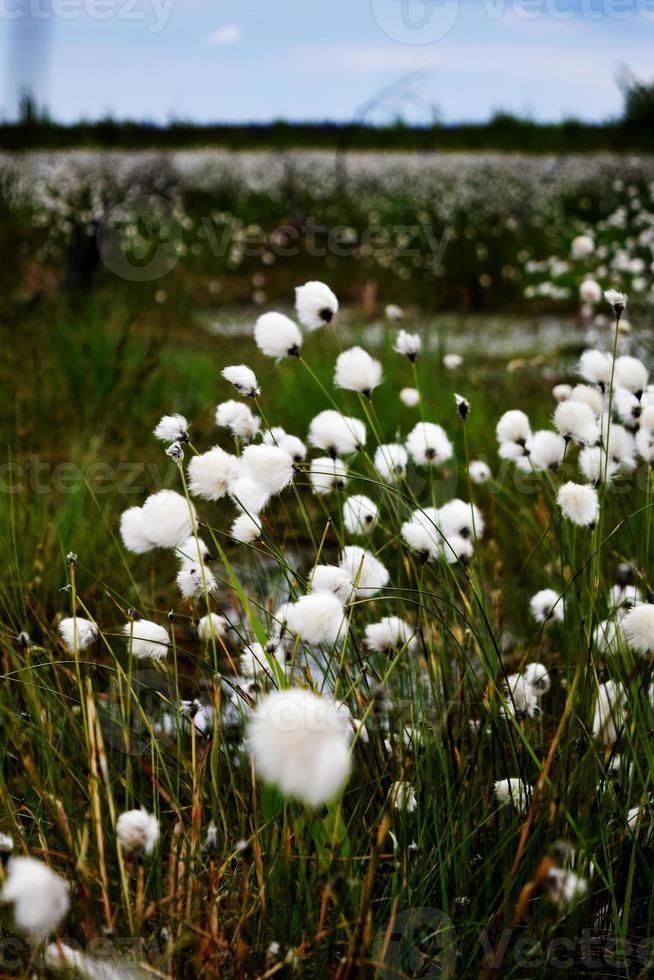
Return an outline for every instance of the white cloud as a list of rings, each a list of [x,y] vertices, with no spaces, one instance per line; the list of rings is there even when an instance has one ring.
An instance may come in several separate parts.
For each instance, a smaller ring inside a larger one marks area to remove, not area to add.
[[[241,39],[242,33],[240,25],[233,23],[223,25],[208,35],[207,39],[207,43],[212,46],[229,46],[235,44]]]

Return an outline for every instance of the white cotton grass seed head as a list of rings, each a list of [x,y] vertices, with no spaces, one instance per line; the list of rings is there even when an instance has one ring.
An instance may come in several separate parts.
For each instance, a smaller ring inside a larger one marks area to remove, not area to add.
[[[444,356],[443,360],[443,364],[446,369],[451,370],[455,370],[462,366],[463,362],[463,357],[458,354],[452,353]]]
[[[403,540],[411,550],[416,552],[424,560],[435,560],[443,551],[441,535],[435,527],[428,527],[423,523],[413,518],[401,525],[401,535]]]
[[[586,279],[580,284],[579,291],[580,298],[583,303],[592,304],[596,304],[600,302],[602,298],[602,290],[599,284],[594,279]]]
[[[357,392],[369,398],[373,390],[382,382],[382,367],[380,362],[358,345],[340,353],[337,359],[334,377],[334,384],[340,388]]]
[[[285,451],[291,458],[294,462],[299,463],[306,457],[307,450],[305,445],[298,437],[287,434],[282,427],[276,426],[269,430],[265,431],[262,438],[265,445],[274,446]]]
[[[310,423],[308,439],[310,445],[327,452],[332,456],[349,455],[365,446],[366,440],[366,429],[364,423],[355,418],[344,416],[338,411],[327,409],[315,416]]]
[[[402,812],[411,813],[415,811],[417,807],[417,796],[412,784],[407,781],[396,781],[391,786],[389,798],[393,807]]]
[[[241,364],[225,367],[221,372],[221,376],[227,381],[235,387],[239,394],[245,397],[256,398],[262,393],[254,373],[247,365]]]
[[[239,458],[216,446],[206,452],[196,455],[189,461],[187,469],[188,475],[188,487],[190,494],[205,500],[214,501],[221,499],[227,494],[232,483],[238,476],[240,468]]]
[[[190,536],[187,540],[175,548],[176,556],[182,565],[189,564],[195,564],[211,560],[209,550],[205,542],[199,537]]]
[[[15,924],[19,931],[27,935],[34,944],[42,942],[57,929],[67,914],[70,906],[70,890],[67,882],[44,863],[31,857],[13,857],[8,862],[6,875],[0,895],[0,902],[12,905]]]
[[[330,494],[334,489],[341,490],[345,488],[347,479],[347,467],[340,458],[320,457],[312,460],[310,466],[309,477],[313,493],[320,496]]]
[[[365,642],[369,650],[377,652],[391,653],[405,647],[410,651],[416,647],[415,632],[410,625],[397,616],[388,616],[381,619],[378,623],[370,624],[365,628]]]
[[[296,635],[309,644],[318,645],[323,644],[331,646],[338,640],[344,626],[344,617],[343,604],[335,595],[325,592],[311,592],[290,605],[286,614],[286,623],[290,632]]]
[[[636,448],[640,457],[654,469],[654,432],[651,431],[641,426],[635,437]]]
[[[562,436],[557,433],[547,430],[539,430],[533,434],[528,444],[531,462],[536,470],[555,472],[559,469],[564,457],[566,446],[565,441]]]
[[[385,316],[392,322],[400,322],[404,317],[404,311],[398,304],[388,304],[385,308]]]
[[[617,358],[615,362],[615,380],[616,384],[624,388],[633,394],[639,399],[646,389],[648,384],[648,371],[644,364],[637,358],[632,356],[624,355]]]
[[[244,647],[239,659],[239,672],[242,677],[253,678],[263,675],[275,678],[275,673],[271,666],[271,661],[275,662],[284,672],[286,664],[284,651],[282,646],[272,648],[268,650],[264,650],[263,646],[256,641]]]
[[[253,758],[256,774],[265,782],[275,785],[284,796],[298,799],[310,807],[318,807],[330,801],[341,791],[350,773],[349,739],[338,706],[332,699],[317,695],[307,690],[294,688],[272,692],[259,702],[248,724],[247,744]]]
[[[441,465],[452,457],[453,449],[448,437],[441,425],[429,422],[419,422],[407,436],[406,447],[411,457],[416,465]]]
[[[520,410],[513,409],[504,413],[499,420],[496,426],[496,433],[497,439],[500,444],[507,443],[512,443],[521,447],[525,447],[531,435],[531,429],[529,420],[526,414]]]
[[[156,661],[160,661],[166,658],[170,643],[170,638],[166,628],[148,620],[141,619],[124,624],[123,631],[128,641],[128,648],[134,656],[140,659],[150,659]]]
[[[621,626],[628,648],[643,655],[654,653],[654,605],[649,603],[643,603],[633,607],[622,617]]]
[[[542,663],[536,662],[532,662],[524,666],[523,675],[527,683],[531,685],[537,697],[540,697],[548,691],[550,687],[550,678],[548,670]]]
[[[197,630],[197,635],[199,639],[206,643],[211,642],[212,638],[216,639],[225,637],[229,626],[228,621],[222,616],[215,613],[210,613],[201,617],[198,623]]]
[[[67,648],[72,652],[78,652],[86,649],[94,643],[99,634],[97,624],[87,619],[80,617],[69,617],[61,620],[58,627],[59,632]]]
[[[463,538],[482,538],[484,531],[484,521],[481,513],[477,507],[455,497],[438,509],[437,521],[444,537],[448,540],[456,536]]]
[[[230,536],[236,541],[243,544],[252,544],[262,536],[262,525],[260,519],[254,515],[249,513],[243,513],[235,519],[230,528]]]
[[[422,347],[422,340],[419,334],[411,334],[404,330],[400,330],[396,338],[393,350],[398,353],[408,358],[409,361],[415,362],[416,358]]]
[[[604,292],[604,297],[606,301],[612,308],[617,319],[620,319],[626,308],[628,303],[628,298],[625,293],[614,289],[609,289]]]
[[[593,737],[600,739],[607,745],[616,743],[620,735],[624,723],[625,705],[626,695],[619,681],[610,680],[598,686],[598,696],[595,704],[592,731]]]
[[[357,597],[370,597],[376,594],[386,587],[390,579],[389,573],[385,566],[370,552],[356,545],[347,545],[340,554],[339,566],[346,569],[354,584]]]
[[[265,486],[247,475],[242,475],[231,486],[230,495],[237,508],[244,513],[258,515],[266,506],[270,499],[270,494]]]
[[[264,355],[279,359],[289,356],[299,357],[303,339],[301,331],[293,320],[283,314],[275,312],[270,312],[262,315],[257,319],[254,330],[254,336],[257,346]]]
[[[441,553],[449,565],[459,563],[466,565],[472,557],[473,551],[473,544],[470,538],[455,534],[443,539]]]
[[[420,402],[420,393],[416,388],[410,387],[405,387],[400,390],[399,397],[403,404],[407,407],[416,407]]]
[[[552,389],[552,395],[557,403],[564,401],[570,398],[572,391],[572,385],[565,383],[556,384]]]
[[[293,460],[286,451],[278,447],[261,444],[248,446],[242,453],[242,473],[257,483],[271,496],[279,493],[287,487],[293,480],[294,468]]]
[[[580,259],[585,258],[591,255],[595,248],[594,238],[587,234],[581,234],[572,239],[571,246],[571,254],[574,259]]]
[[[607,464],[606,452],[598,446],[583,448],[579,454],[578,463],[582,474],[587,481],[597,486],[601,483],[607,482],[614,478],[619,472],[619,467],[614,460],[609,459]]]
[[[299,320],[303,327],[310,332],[322,328],[325,324],[330,323],[335,319],[339,309],[338,299],[333,292],[325,283],[318,281],[310,281],[295,289],[296,305],[296,312]]]
[[[198,562],[185,562],[179,570],[176,577],[177,586],[183,598],[191,600],[200,598],[206,594],[211,595],[218,592],[218,584],[212,571]]]
[[[470,402],[463,396],[457,393],[454,393],[454,399],[457,413],[463,422],[465,421],[470,412]]]
[[[481,485],[487,482],[492,478],[492,474],[490,468],[486,462],[481,460],[472,460],[469,465],[468,472],[472,483],[476,485]]]
[[[578,366],[578,372],[581,377],[590,384],[596,385],[603,391],[609,388],[612,371],[612,358],[607,353],[594,349],[590,349],[583,352],[580,358]]]
[[[170,443],[179,442],[188,442],[189,436],[188,434],[189,424],[186,418],[179,414],[174,414],[167,416],[163,416],[153,431],[154,436],[159,440]]]
[[[513,777],[496,781],[494,785],[494,794],[499,803],[503,806],[513,806],[519,813],[524,814],[528,812],[531,793],[530,788],[521,778]]]
[[[564,604],[563,599],[554,589],[543,589],[534,594],[530,600],[530,611],[536,622],[543,623],[550,620],[562,622],[564,619]]]
[[[133,809],[120,814],[116,823],[116,834],[122,850],[127,855],[151,856],[158,842],[160,834],[159,822],[155,815],[150,814],[144,809]]]
[[[376,522],[378,514],[378,509],[375,503],[364,494],[347,497],[343,505],[343,523],[348,533],[354,535],[364,535],[370,533]]]
[[[157,547],[145,533],[142,507],[134,506],[122,512],[120,520],[120,535],[126,549],[135,554],[143,554]]]
[[[408,462],[408,452],[402,444],[397,443],[381,444],[376,449],[374,457],[374,465],[383,481],[391,483],[399,481],[405,474]]]
[[[597,418],[602,414],[604,405],[602,393],[599,389],[591,385],[579,384],[574,387],[571,394],[570,401],[577,402],[581,402],[589,406]]]
[[[228,428],[232,435],[246,442],[252,441],[260,429],[260,419],[252,413],[251,409],[246,404],[232,400],[218,404],[215,417],[216,425],[220,427]]]
[[[152,541],[157,548],[175,548],[185,541],[192,535],[197,524],[197,515],[195,509],[184,496],[172,490],[161,490],[147,498],[142,508],[142,527],[144,536]]]
[[[310,592],[323,592],[331,594],[337,597],[342,604],[346,603],[351,596],[353,589],[353,581],[348,571],[340,566],[326,565],[317,565],[312,569],[310,581]]]
[[[544,889],[548,899],[560,909],[565,909],[579,900],[586,894],[588,882],[571,870],[557,867],[553,867],[548,870],[544,884]]]
[[[581,446],[598,444],[600,437],[600,430],[596,414],[591,407],[583,402],[569,400],[558,404],[553,417],[554,424],[559,433],[567,442],[571,441]]]
[[[575,483],[570,481],[562,485],[558,491],[557,500],[564,516],[577,526],[594,528],[599,515],[599,502],[596,490],[588,485]]]
[[[517,673],[507,676],[505,686],[505,702],[502,708],[502,714],[506,716],[514,716],[520,720],[534,717],[539,711],[537,694],[533,687],[523,674]]]

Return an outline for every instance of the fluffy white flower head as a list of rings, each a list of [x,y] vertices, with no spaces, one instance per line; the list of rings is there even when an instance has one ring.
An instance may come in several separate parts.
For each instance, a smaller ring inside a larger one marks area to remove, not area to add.
[[[595,527],[599,514],[599,503],[597,493],[593,487],[583,484],[577,484],[573,482],[567,482],[560,487],[557,497],[558,502],[565,517],[578,526]]]
[[[341,603],[347,602],[353,592],[353,583],[349,572],[340,566],[326,565],[318,565],[311,571],[310,592],[324,592],[332,594],[338,598]]]
[[[139,659],[151,659],[157,661],[163,660],[167,655],[170,642],[169,634],[165,628],[153,622],[141,619],[124,625],[123,631],[128,640],[128,645],[133,655]]]
[[[405,475],[408,459],[408,455],[407,451],[403,445],[398,443],[390,443],[378,446],[375,452],[374,461],[374,465],[382,479],[389,482],[395,482]]]
[[[258,776],[266,782],[276,785],[283,795],[300,800],[310,807],[320,806],[336,796],[348,778],[350,769],[349,739],[339,708],[333,700],[316,695],[307,690],[290,689],[271,693],[260,701],[249,723],[247,737],[248,744]]]
[[[643,603],[635,606],[624,615],[621,625],[628,647],[641,654],[650,654],[654,652],[654,605],[647,603]]]
[[[120,533],[124,546],[131,552],[137,554],[144,554],[157,546],[149,539],[145,533],[142,507],[134,506],[124,511],[121,515],[120,524]]]
[[[388,571],[382,563],[370,552],[358,546],[350,545],[344,548],[341,554],[339,562],[340,567],[346,569],[354,583],[357,596],[365,596],[370,597],[385,588],[390,578]]]
[[[336,595],[325,592],[312,592],[301,597],[296,602],[289,605],[286,615],[287,628],[306,642],[315,645],[323,644],[332,645],[337,641],[343,628],[344,622],[343,604]]]
[[[242,457],[243,473],[264,487],[268,494],[273,495],[279,493],[292,482],[294,471],[292,459],[286,451],[278,447],[263,444],[248,446],[244,451]]]
[[[217,405],[215,420],[218,426],[228,428],[233,435],[247,442],[251,441],[260,429],[260,418],[254,415],[248,405],[232,400]]]
[[[519,778],[515,777],[501,780],[495,782],[494,789],[495,795],[500,804],[505,805],[511,805],[521,813],[526,814],[529,808],[530,794],[530,789],[526,783]]]
[[[414,630],[403,620],[396,616],[383,617],[380,622],[368,625],[365,629],[365,638],[367,647],[373,651],[390,653],[405,646],[409,650],[413,650],[416,645]]]
[[[147,856],[152,854],[159,839],[160,831],[158,818],[143,809],[135,809],[121,813],[116,823],[116,833],[122,849],[126,854],[141,854]]]
[[[417,465],[439,465],[450,459],[453,453],[453,448],[443,428],[438,424],[427,422],[419,422],[407,436],[406,446],[411,457]]]
[[[414,362],[422,346],[422,340],[419,334],[411,334],[404,330],[400,330],[397,336],[393,350],[402,355],[407,357],[409,361]]]
[[[543,589],[533,595],[530,601],[530,610],[536,622],[543,623],[550,619],[558,621],[563,621],[564,617],[564,605],[563,600],[555,590],[551,589]]]
[[[68,912],[70,905],[70,894],[68,884],[45,864],[31,857],[13,857],[8,864],[7,873],[0,896],[1,902],[12,904],[15,923],[20,931],[30,936],[34,943],[41,942],[58,927]]]
[[[378,511],[376,504],[366,495],[354,495],[347,498],[343,505],[343,522],[348,533],[355,535],[368,534],[372,529],[377,519]]]
[[[98,627],[95,623],[84,618],[79,617],[73,618],[64,618],[59,624],[58,630],[67,648],[73,652],[84,650],[93,644],[99,635]]]
[[[193,495],[206,500],[215,501],[221,499],[227,494],[232,483],[238,476],[240,468],[239,458],[216,446],[204,453],[195,456],[188,462],[189,492]]]
[[[352,454],[365,445],[366,439],[366,431],[364,423],[355,418],[345,416],[337,411],[328,409],[321,412],[313,418],[310,424],[308,439],[310,445],[327,452],[332,456]]]
[[[327,285],[319,281],[311,281],[295,289],[296,299],[296,310],[299,321],[309,332],[319,329],[334,319],[339,309],[337,297]]]
[[[334,378],[334,382],[337,387],[358,392],[369,398],[374,389],[382,382],[382,367],[380,363],[361,347],[355,346],[341,353],[337,358]]]
[[[572,441],[581,446],[594,445],[600,440],[600,430],[596,415],[592,408],[586,403],[570,399],[557,405],[554,415],[554,424],[561,436],[567,441]]]
[[[303,340],[301,332],[292,319],[275,311],[264,314],[257,319],[254,331],[255,342],[264,355],[280,359],[287,356],[299,356]]]
[[[142,527],[144,536],[150,539],[159,548],[174,548],[185,542],[192,535],[197,522],[197,515],[194,508],[185,497],[173,490],[161,490],[147,498],[142,508]]]
[[[167,416],[163,416],[153,431],[154,436],[162,441],[170,443],[179,442],[188,442],[189,437],[188,432],[189,424],[185,417],[180,414],[174,414]]]
[[[403,404],[408,407],[416,407],[420,401],[420,393],[416,388],[410,387],[406,387],[400,390],[399,397]]]
[[[224,368],[221,373],[222,377],[234,386],[242,396],[254,398],[259,396],[261,391],[254,373],[248,366],[242,364],[229,366]]]
[[[347,478],[347,467],[340,458],[320,457],[311,461],[309,476],[313,492],[318,495],[327,495],[335,489],[344,489]]]

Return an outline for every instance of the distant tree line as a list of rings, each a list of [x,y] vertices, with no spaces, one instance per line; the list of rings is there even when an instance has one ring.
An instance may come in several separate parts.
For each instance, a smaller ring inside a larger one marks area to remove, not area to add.
[[[19,121],[0,123],[0,149],[15,150],[35,148],[56,149],[79,147],[118,149],[165,149],[209,146],[230,149],[326,149],[428,151],[448,150],[473,151],[555,152],[634,151],[654,152],[654,83],[645,83],[624,72],[621,82],[624,95],[623,117],[614,121],[593,124],[571,119],[556,123],[540,123],[504,112],[496,113],[488,122],[476,123],[411,125],[399,118],[387,125],[358,121],[350,123],[272,121],[268,123],[232,124],[200,124],[184,121],[173,121],[166,125],[108,118],[65,125],[52,120],[44,110],[40,110],[28,92],[23,96]]]

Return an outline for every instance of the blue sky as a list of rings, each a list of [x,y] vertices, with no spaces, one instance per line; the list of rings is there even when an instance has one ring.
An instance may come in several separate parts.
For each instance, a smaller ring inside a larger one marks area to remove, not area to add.
[[[0,0],[0,64],[10,67],[1,81],[0,112],[11,116],[19,86],[31,85],[56,119],[67,121],[110,114],[122,118],[147,119],[163,122],[173,117],[204,121],[352,119],[383,88],[409,76],[404,96],[385,99],[368,117],[380,121],[401,112],[408,119],[427,122],[436,113],[445,120],[483,119],[496,109],[514,110],[542,120],[572,115],[595,121],[619,113],[622,99],[614,78],[622,63],[644,78],[653,76],[654,0],[275,0]]]

